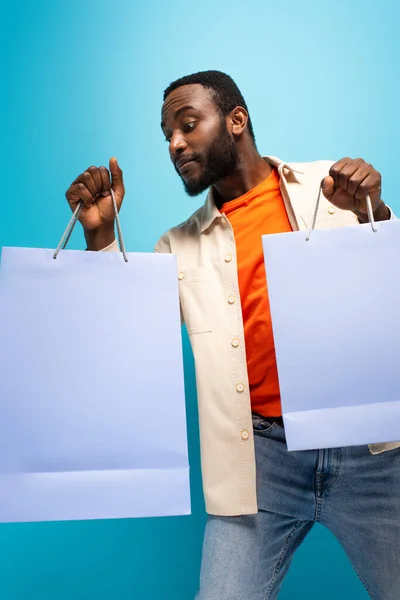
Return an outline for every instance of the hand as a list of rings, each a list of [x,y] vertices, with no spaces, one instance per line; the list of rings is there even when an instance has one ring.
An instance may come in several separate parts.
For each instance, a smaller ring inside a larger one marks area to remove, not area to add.
[[[71,208],[74,212],[78,203],[83,199],[83,204],[79,219],[83,227],[89,250],[99,250],[107,246],[115,239],[114,228],[115,212],[110,191],[113,188],[118,210],[119,211],[124,197],[125,191],[122,172],[115,158],[111,158],[109,164],[110,171],[104,166],[99,167],[91,166],[76,178],[66,192],[66,197]]]
[[[349,210],[353,212],[363,220],[367,213],[366,196],[370,196],[373,212],[381,212],[383,208],[387,210],[381,198],[381,177],[380,173],[362,159],[357,159],[343,158],[332,166],[327,177],[322,181],[322,191],[324,195],[329,201],[340,209]]]

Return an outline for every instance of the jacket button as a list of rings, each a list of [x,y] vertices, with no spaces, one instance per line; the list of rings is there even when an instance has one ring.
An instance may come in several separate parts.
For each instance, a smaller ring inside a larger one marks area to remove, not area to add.
[[[181,271],[178,275],[178,279],[181,280],[184,278],[184,273],[182,272]]]
[[[232,255],[231,254],[227,254],[225,257],[225,262],[229,263],[229,261],[230,263],[232,259]]]
[[[328,208],[328,212],[331,216],[332,215],[335,213],[335,208],[333,206],[329,206]]]
[[[230,304],[234,304],[235,302],[235,297],[232,295],[231,294],[228,298],[228,303]]]
[[[238,383],[240,384],[237,384],[236,388],[237,392],[241,393],[244,392],[244,385],[242,383]]]
[[[232,338],[231,345],[236,348],[239,346],[239,340],[237,338],[234,338],[233,340]]]
[[[249,438],[249,432],[247,430],[243,430],[241,433],[241,436],[242,440],[248,440]]]

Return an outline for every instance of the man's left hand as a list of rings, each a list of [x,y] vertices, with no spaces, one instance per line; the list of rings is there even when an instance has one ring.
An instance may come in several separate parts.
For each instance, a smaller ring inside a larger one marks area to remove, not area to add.
[[[389,219],[389,210],[385,205],[381,199],[381,177],[380,173],[362,159],[357,159],[343,158],[332,166],[329,172],[329,176],[325,177],[322,182],[322,191],[324,195],[332,204],[341,209],[353,211],[361,220],[367,220],[367,214],[366,196],[370,196],[373,211],[380,220]]]

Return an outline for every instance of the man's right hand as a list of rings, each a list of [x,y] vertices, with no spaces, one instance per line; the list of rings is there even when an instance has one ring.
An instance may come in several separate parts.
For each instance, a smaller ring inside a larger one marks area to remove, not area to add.
[[[66,192],[66,197],[71,208],[74,212],[78,203],[83,199],[83,204],[79,219],[83,227],[88,250],[100,250],[113,242],[115,238],[114,226],[115,212],[110,191],[113,188],[118,210],[119,211],[124,197],[125,191],[122,172],[115,158],[111,158],[109,164],[110,171],[104,166],[98,167],[92,166],[76,178]]]

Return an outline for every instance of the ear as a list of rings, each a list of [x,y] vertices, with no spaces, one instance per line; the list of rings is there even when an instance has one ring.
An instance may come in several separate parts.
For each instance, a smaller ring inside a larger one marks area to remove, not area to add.
[[[248,119],[248,114],[246,110],[242,107],[238,106],[230,113],[230,121],[232,134],[236,136],[241,136],[245,130],[247,125]]]

